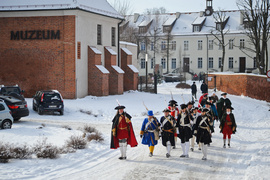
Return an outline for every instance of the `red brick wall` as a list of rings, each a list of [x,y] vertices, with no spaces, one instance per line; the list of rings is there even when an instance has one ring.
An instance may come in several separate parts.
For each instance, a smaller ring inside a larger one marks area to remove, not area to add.
[[[37,90],[55,89],[59,90],[64,98],[75,98],[76,89],[75,76],[75,16],[55,16],[51,17],[47,16],[48,17],[8,17],[0,18],[0,39],[1,43],[0,48],[0,65],[1,69],[0,80],[0,84],[9,85],[18,84],[21,88],[25,90],[25,97],[32,97]],[[53,39],[45,40],[43,39],[11,40],[11,31],[30,31],[33,30],[53,30],[55,31],[60,30],[60,39]]]
[[[110,53],[106,47],[104,47],[105,57],[105,68],[110,72],[109,79],[109,94],[112,95],[119,94],[123,94],[124,88],[123,84],[124,78],[124,74],[117,72],[112,66],[112,65],[116,65],[116,55]]]
[[[121,49],[121,70],[122,68],[125,73],[124,76],[124,91],[135,90],[137,90],[138,84],[138,73],[136,73],[131,69],[127,66],[132,64],[132,55],[128,55],[125,51]]]
[[[96,54],[89,46],[88,48],[88,93],[89,95],[98,96],[105,96],[109,95],[109,73],[107,74],[101,72],[95,65],[101,65],[101,54]]]
[[[208,81],[208,84],[209,88],[214,88],[214,76],[216,76],[216,85],[217,89],[230,94],[239,95],[249,96],[249,97],[267,101],[270,102],[270,95],[269,91],[270,87],[270,82],[267,82],[267,77],[262,76],[239,74],[231,74],[233,75],[228,74],[224,75],[216,74],[209,74],[209,77],[212,77],[212,81]]]

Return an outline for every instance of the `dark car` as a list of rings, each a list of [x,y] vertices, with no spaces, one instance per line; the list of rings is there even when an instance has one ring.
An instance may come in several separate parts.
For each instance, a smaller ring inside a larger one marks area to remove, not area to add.
[[[8,96],[12,96],[18,99],[24,100],[24,96],[23,95],[24,91],[22,90],[21,89],[18,85],[12,86],[6,86],[2,85],[0,88],[0,95]]]
[[[38,111],[38,114],[42,115],[45,112],[59,112],[61,116],[62,115],[64,114],[64,106],[63,99],[60,93],[56,90],[51,90],[47,91],[37,91],[33,98],[33,109],[34,111]]]
[[[6,104],[10,110],[11,112],[11,114],[14,119],[14,121],[18,121],[21,117],[24,117],[29,115],[29,111],[27,106],[27,102],[24,100],[19,99],[12,96],[6,95],[8,96],[2,95],[0,95],[0,99],[2,99]]]

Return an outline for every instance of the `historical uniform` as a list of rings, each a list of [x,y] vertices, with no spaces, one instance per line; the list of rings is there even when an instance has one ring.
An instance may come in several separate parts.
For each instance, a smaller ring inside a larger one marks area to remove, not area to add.
[[[189,157],[188,153],[189,151],[190,143],[189,145],[189,140],[192,136],[191,126],[190,122],[191,120],[188,113],[186,109],[188,107],[184,104],[182,104],[181,107],[181,112],[178,117],[176,127],[177,127],[179,132],[178,136],[181,140],[181,145],[183,152],[183,154],[179,157]]]
[[[198,113],[198,109],[200,108],[196,107],[192,109],[191,113],[192,119],[191,123],[192,127],[192,135],[191,142],[191,146],[190,150],[193,151],[194,151],[194,148],[196,136],[194,135],[194,131],[195,125],[197,121],[197,119],[200,115],[200,113]],[[199,142],[199,150],[201,150],[201,146]]]
[[[219,118],[219,120],[221,120],[221,116],[222,117],[225,112],[226,114],[226,107],[230,107],[232,104],[230,100],[226,97],[227,95],[227,93],[222,93],[221,96],[222,96],[217,103],[217,110]]]
[[[207,145],[208,145],[212,142],[211,138],[210,123],[209,117],[205,114],[209,111],[207,110],[209,109],[205,108],[202,111],[202,115],[198,117],[196,122],[194,130],[194,134],[195,134],[197,138],[196,139],[197,144],[201,143],[202,148],[203,156],[202,160],[206,160],[207,158]]]
[[[176,101],[175,100],[171,100],[170,99],[168,108],[171,112],[170,113],[173,118],[174,116],[175,121],[176,120],[180,112],[178,108],[177,107],[178,105]],[[173,146],[174,150],[176,148],[177,136],[179,133],[177,130],[174,134],[175,140],[175,145]]]
[[[154,133],[157,133],[159,130],[160,123],[158,122],[157,118],[153,116],[153,111],[149,110],[148,113],[148,118],[145,118],[142,124],[141,131],[140,130],[140,135],[142,139],[142,144],[147,145],[149,146],[149,150],[150,150],[149,156],[151,157],[153,156],[154,146],[157,145],[158,142],[156,138]]]
[[[166,146],[167,150],[167,152],[166,157],[169,158],[170,156],[171,147],[174,146],[175,146],[175,140],[174,135],[175,131],[176,121],[174,117],[169,114],[170,112],[170,110],[168,109],[166,109],[162,112],[164,112],[164,116],[162,116],[160,120],[161,126],[161,130],[162,142],[163,146]]]
[[[230,147],[231,134],[234,134],[236,132],[236,128],[237,126],[235,121],[234,114],[230,111],[234,109],[230,106],[226,108],[226,113],[224,114],[223,115],[221,119],[220,127],[221,131],[219,132],[223,133],[223,136],[224,146],[222,147],[226,148],[226,137],[228,137],[228,147]]]
[[[205,108],[209,109],[207,110],[209,111],[205,114],[209,117],[209,121],[211,133],[214,133],[214,122],[215,116],[213,111],[211,107],[211,104],[208,100],[205,105]]]
[[[121,156],[119,159],[126,159],[126,155],[127,145],[128,144],[132,147],[136,147],[138,143],[137,142],[133,129],[131,121],[131,116],[127,113],[122,110],[126,107],[120,105],[115,108],[118,112],[117,113],[112,121],[113,122],[112,126],[111,137],[111,143],[110,148],[112,149],[116,149],[120,146]]]

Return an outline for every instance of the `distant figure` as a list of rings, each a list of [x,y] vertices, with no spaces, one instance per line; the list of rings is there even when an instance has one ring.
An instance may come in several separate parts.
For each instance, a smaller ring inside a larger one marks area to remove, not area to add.
[[[205,82],[204,80],[203,83],[200,88],[202,92],[203,93],[201,94],[208,93],[208,86]]]
[[[198,80],[198,75],[195,73],[193,77],[193,80]]]
[[[220,120],[221,118],[222,117],[225,112],[226,114],[226,107],[230,107],[232,104],[230,100],[230,99],[227,98],[227,93],[222,93],[221,96],[222,96],[217,103],[217,110],[219,118]]]
[[[194,81],[191,87],[192,96],[192,100],[193,102],[197,100],[196,94],[197,92],[197,87],[195,82]]]

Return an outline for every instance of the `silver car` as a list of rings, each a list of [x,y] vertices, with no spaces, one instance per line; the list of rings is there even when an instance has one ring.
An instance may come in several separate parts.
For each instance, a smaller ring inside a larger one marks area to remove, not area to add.
[[[10,129],[12,127],[13,121],[14,121],[12,115],[11,117],[11,112],[7,106],[4,101],[0,100],[0,128],[3,129]]]

